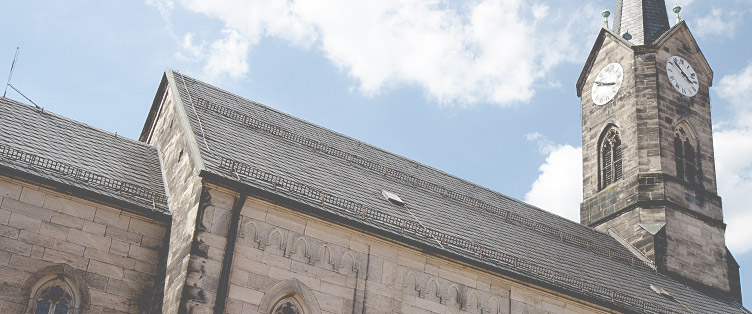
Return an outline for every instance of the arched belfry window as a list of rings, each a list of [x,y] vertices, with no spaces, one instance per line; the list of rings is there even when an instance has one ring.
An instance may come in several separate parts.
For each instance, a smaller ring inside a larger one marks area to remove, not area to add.
[[[674,151],[676,167],[676,175],[678,179],[691,183],[697,183],[698,173],[697,168],[697,160],[696,145],[694,145],[694,137],[692,132],[688,125],[682,124],[677,127],[674,133]]]
[[[615,127],[611,127],[606,130],[605,134],[602,138],[601,142],[599,155],[600,159],[600,183],[601,190],[611,184],[620,180],[623,176],[622,161],[622,142],[618,131]]]

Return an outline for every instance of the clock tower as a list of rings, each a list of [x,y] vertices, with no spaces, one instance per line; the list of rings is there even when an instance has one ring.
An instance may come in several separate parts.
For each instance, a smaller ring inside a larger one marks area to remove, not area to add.
[[[577,84],[577,92],[582,101],[583,155],[583,186],[584,200],[581,206],[581,223],[619,238],[640,256],[653,262],[659,272],[677,278],[698,289],[725,294],[741,300],[738,266],[725,245],[725,227],[720,198],[717,194],[709,92],[713,79],[713,72],[685,22],[678,18],[680,8],[676,6],[677,23],[670,27],[664,0],[617,0],[613,28],[605,27],[601,30]]]

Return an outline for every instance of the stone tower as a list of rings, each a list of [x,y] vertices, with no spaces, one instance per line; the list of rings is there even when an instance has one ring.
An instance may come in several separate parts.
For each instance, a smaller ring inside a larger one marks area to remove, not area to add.
[[[636,252],[653,261],[659,271],[682,280],[693,287],[741,298],[739,282],[738,266],[725,246],[725,227],[720,198],[717,194],[709,92],[714,75],[685,22],[670,27],[664,0],[616,0],[614,29],[602,28],[577,84],[577,91],[582,101],[583,145],[583,186],[584,200],[581,206],[581,222],[598,230],[615,234],[633,246]]]

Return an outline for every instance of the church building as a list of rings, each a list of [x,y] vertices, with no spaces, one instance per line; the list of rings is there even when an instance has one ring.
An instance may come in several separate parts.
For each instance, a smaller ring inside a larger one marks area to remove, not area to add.
[[[739,266],[725,244],[725,225],[716,179],[709,92],[714,74],[684,21],[670,23],[664,0],[617,0],[613,25],[602,27],[575,87],[582,101],[583,195],[580,224],[441,171],[238,96],[172,70],[165,70],[138,140],[129,139],[8,98],[0,98],[0,313],[63,314],[146,313],[374,314],[383,313],[425,314],[600,313],[751,313],[742,306]]]

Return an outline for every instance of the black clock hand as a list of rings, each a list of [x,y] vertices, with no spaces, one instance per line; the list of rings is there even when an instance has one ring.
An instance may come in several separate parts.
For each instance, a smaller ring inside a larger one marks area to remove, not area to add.
[[[615,82],[606,83],[602,82],[599,82],[595,81],[596,85],[601,86],[609,86],[614,85],[617,83]]]
[[[677,69],[679,69],[679,70],[681,74],[685,79],[688,82],[692,84],[696,83],[692,81],[685,73],[681,68],[676,61],[677,60],[673,60],[673,62]]]

